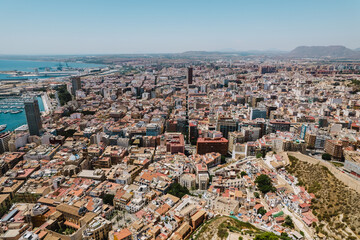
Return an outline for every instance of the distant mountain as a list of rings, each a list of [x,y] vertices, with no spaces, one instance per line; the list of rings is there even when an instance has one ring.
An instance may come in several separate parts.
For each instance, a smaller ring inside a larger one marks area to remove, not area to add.
[[[356,49],[353,50],[355,51],[360,51],[360,48],[356,48]]]
[[[284,54],[289,52],[287,52],[279,50],[258,50],[238,51],[235,50],[233,51],[230,51],[234,49],[222,49],[222,51],[188,51],[180,53],[175,55],[191,57],[215,57],[213,56],[222,57],[233,57],[240,56],[238,57],[253,56],[276,56]]]
[[[343,46],[299,46],[286,55],[289,57],[296,58],[337,58],[356,59],[360,59],[360,52],[355,51],[347,48]]]

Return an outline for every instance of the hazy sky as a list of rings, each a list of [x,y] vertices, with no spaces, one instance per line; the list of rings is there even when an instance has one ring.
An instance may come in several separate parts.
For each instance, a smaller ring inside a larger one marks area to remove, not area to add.
[[[91,54],[114,53],[153,53],[180,52],[192,50],[205,50],[210,51],[227,49],[244,50],[266,50],[271,49],[290,50],[300,45],[343,45],[350,48],[360,48],[360,0],[246,0],[188,0],[57,0],[0,0],[0,54]]]

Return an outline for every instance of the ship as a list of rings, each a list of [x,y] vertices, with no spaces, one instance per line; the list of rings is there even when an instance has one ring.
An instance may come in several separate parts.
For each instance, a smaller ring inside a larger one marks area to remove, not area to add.
[[[18,111],[13,110],[9,112],[12,114],[15,114],[20,113],[24,110],[16,110]]]
[[[1,125],[0,126],[0,131],[2,131],[6,129],[7,125],[5,124]]]

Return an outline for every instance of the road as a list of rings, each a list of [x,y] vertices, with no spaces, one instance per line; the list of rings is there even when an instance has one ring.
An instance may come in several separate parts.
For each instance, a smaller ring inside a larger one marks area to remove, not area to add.
[[[289,211],[287,207],[282,207],[282,211],[287,215],[289,215],[292,219],[294,224],[300,231],[304,232],[306,239],[307,239],[309,240],[314,238],[312,236],[314,235],[311,229],[306,225],[303,222],[297,215]]]

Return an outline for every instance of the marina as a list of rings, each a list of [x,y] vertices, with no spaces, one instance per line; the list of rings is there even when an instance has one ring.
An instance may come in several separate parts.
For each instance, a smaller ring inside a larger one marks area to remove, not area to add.
[[[48,97],[46,93],[40,92],[29,94],[25,88],[25,83],[30,83],[52,78],[62,79],[70,76],[89,73],[93,71],[97,71],[100,67],[105,65],[78,62],[60,61],[14,60],[4,59],[0,59],[0,126],[6,126],[5,128],[1,127],[0,132],[9,131],[14,130],[20,126],[27,124],[26,116],[24,108],[24,99],[28,97],[37,97],[39,107],[41,112],[47,112],[50,108],[48,101]]]
[[[20,126],[27,124],[26,116],[24,108],[24,99],[30,97],[36,97],[38,101],[40,110],[42,113],[46,110],[43,98],[44,93],[42,94],[34,94],[30,95],[28,94],[24,94],[19,97],[13,97],[4,99],[0,99],[0,127],[0,132],[7,131],[11,131],[15,129]],[[5,128],[1,127],[2,126],[6,126]]]
[[[5,113],[16,114],[21,113],[23,110],[22,109],[20,110],[0,110],[0,113],[4,113],[7,114]]]
[[[23,112],[24,106],[23,102],[21,100],[17,99],[3,99],[5,100],[0,100],[0,113],[4,113],[6,114],[8,113],[13,114],[17,114]]]

